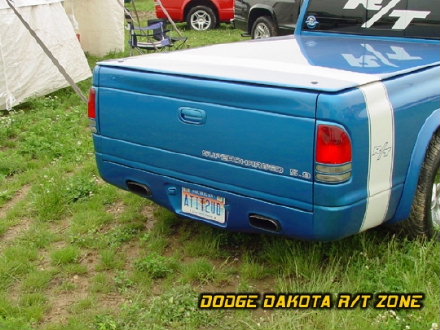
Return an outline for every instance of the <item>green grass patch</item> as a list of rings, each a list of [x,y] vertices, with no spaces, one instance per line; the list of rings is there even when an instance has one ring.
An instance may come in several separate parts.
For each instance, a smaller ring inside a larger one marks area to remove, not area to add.
[[[99,273],[92,278],[92,284],[91,291],[94,293],[109,293],[113,291],[114,291],[115,287],[113,279],[108,274],[104,273]]]
[[[114,249],[105,249],[100,251],[100,263],[97,265],[96,270],[99,271],[107,270],[122,269],[125,263],[125,260],[123,254],[118,251]]]
[[[28,274],[23,280],[22,285],[22,290],[26,292],[40,292],[48,288],[53,278],[54,278],[55,272],[46,270],[36,271]]]
[[[205,258],[200,258],[186,265],[182,273],[182,278],[184,282],[197,283],[208,283],[214,280],[216,276],[216,270],[212,262]]]
[[[52,264],[57,265],[66,265],[78,262],[81,254],[81,252],[79,248],[72,246],[67,246],[67,247],[56,250],[51,253],[51,256]]]

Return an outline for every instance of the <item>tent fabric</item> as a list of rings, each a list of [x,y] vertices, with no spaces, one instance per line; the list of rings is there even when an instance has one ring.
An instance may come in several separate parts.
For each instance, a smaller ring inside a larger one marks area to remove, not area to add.
[[[12,1],[11,1],[16,8],[26,6],[32,6],[37,5],[55,3],[63,1],[61,0],[14,0]],[[6,1],[7,0],[0,0],[0,9],[3,9],[10,8]]]
[[[124,22],[124,6],[121,0],[95,0],[91,1],[79,0],[65,0],[64,5],[66,11],[69,16],[75,18],[72,21],[77,23],[77,31],[80,35],[80,39],[83,50],[92,55],[99,56],[103,56],[113,52],[119,52],[124,50],[124,41],[125,37]]]
[[[41,96],[69,85],[49,58],[10,8],[0,8],[0,109],[10,108],[33,96]],[[42,0],[27,1],[27,3],[35,3],[31,6],[22,6],[17,9],[24,18],[65,69],[71,78],[76,82],[83,80],[91,76],[91,72],[86,59],[70,22],[60,1]],[[15,4],[21,2],[16,0]]]

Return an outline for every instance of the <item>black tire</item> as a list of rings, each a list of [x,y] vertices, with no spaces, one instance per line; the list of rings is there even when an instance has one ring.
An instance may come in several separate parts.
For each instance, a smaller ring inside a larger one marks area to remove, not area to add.
[[[270,37],[277,36],[278,34],[277,28],[273,20],[270,16],[259,16],[255,21],[252,27],[251,34],[252,39],[257,39]]]
[[[418,238],[427,239],[438,238],[440,227],[439,210],[440,196],[440,130],[433,137],[427,151],[420,175],[416,193],[409,218],[401,223],[397,224],[399,231],[408,237],[413,239]]]
[[[217,27],[217,18],[212,8],[205,6],[201,5],[191,8],[186,16],[186,21],[188,25],[191,29],[199,31],[203,31]]]

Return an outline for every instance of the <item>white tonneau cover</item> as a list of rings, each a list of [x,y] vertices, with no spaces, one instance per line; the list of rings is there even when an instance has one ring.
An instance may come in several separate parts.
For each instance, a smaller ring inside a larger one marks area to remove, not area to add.
[[[363,39],[352,38],[288,36],[284,37],[217,45],[167,53],[157,53],[98,63],[104,66],[115,66],[148,71],[214,79],[293,88],[301,88],[328,91],[337,91],[369,83],[428,66],[439,64],[439,57],[431,54],[439,53],[439,44],[423,44],[401,41],[395,44],[390,41],[372,40],[368,42]],[[419,53],[427,54],[427,58],[422,57]]]

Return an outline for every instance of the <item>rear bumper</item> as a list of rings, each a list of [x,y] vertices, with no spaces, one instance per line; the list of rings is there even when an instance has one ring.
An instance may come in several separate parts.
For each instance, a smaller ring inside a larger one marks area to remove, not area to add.
[[[315,207],[314,211],[310,212],[257,199],[184,181],[132,167],[122,164],[124,160],[118,160],[98,153],[96,156],[98,168],[103,179],[110,183],[128,191],[127,181],[133,181],[148,186],[152,192],[151,200],[184,217],[206,223],[210,225],[234,231],[260,233],[268,233],[300,239],[309,240],[336,240],[357,233],[361,225],[363,210],[365,210],[365,202],[342,207]],[[182,188],[194,189],[226,198],[226,223],[220,223],[184,213],[181,206]],[[279,231],[275,232],[257,228],[250,224],[249,218],[252,213],[275,220],[280,225]]]

